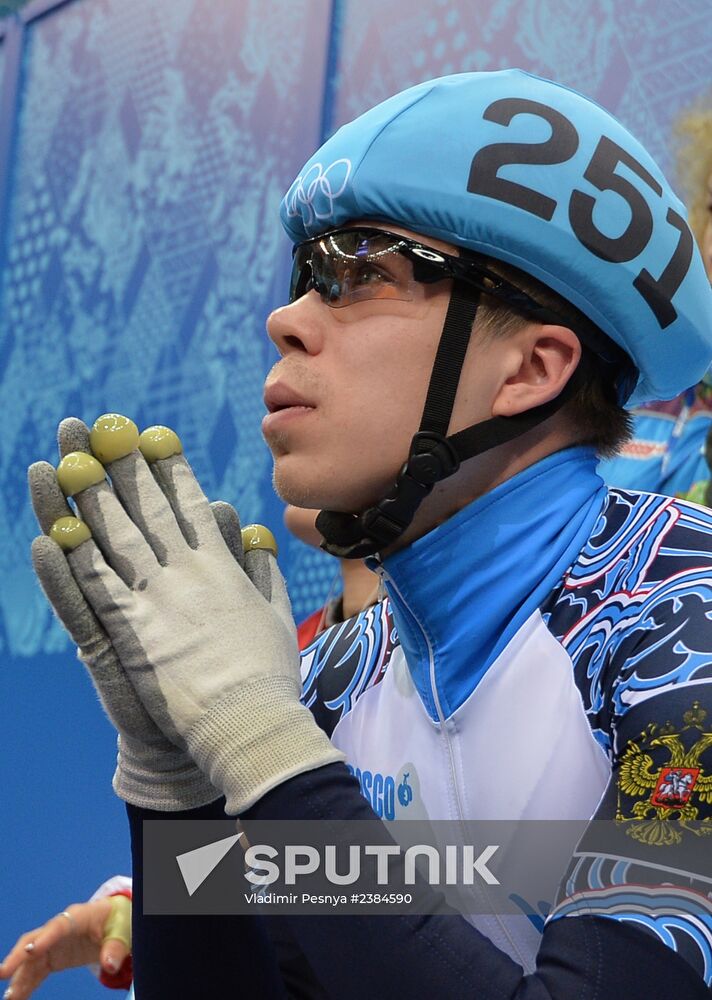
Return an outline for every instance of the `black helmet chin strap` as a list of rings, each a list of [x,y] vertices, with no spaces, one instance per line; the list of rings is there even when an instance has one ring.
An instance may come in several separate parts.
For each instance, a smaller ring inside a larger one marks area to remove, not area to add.
[[[390,493],[376,504],[359,514],[322,510],[317,517],[316,526],[324,538],[321,548],[340,558],[364,558],[392,545],[410,524],[420,504],[438,482],[455,473],[462,462],[524,434],[555,413],[570,397],[577,381],[575,373],[559,396],[545,404],[511,417],[493,417],[446,437],[464,360],[474,324],[480,296],[478,289],[455,280],[435,360],[419,430],[412,438],[409,455]]]

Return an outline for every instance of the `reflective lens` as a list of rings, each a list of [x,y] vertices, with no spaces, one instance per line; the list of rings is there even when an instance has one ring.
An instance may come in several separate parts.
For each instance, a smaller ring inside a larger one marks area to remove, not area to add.
[[[295,246],[290,291],[290,303],[314,288],[325,303],[334,308],[340,308],[362,300],[383,299],[409,301],[413,299],[417,284],[414,278],[412,261],[403,254],[408,251],[410,242],[393,235],[375,230],[350,229],[336,231]]]

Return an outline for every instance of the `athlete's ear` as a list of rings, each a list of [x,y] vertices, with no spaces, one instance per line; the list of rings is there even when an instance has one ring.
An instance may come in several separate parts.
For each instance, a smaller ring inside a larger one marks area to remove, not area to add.
[[[512,416],[548,402],[558,396],[575,371],[581,356],[581,345],[577,336],[566,326],[531,323],[511,337],[511,347],[516,349],[519,362],[516,371],[504,380],[495,399],[492,410],[493,416]]]

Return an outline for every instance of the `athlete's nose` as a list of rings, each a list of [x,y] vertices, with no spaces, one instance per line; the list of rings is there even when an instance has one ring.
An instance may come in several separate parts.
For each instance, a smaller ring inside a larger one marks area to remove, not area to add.
[[[283,357],[295,351],[318,355],[323,345],[323,312],[325,308],[316,291],[310,291],[293,302],[275,310],[269,315],[266,326],[268,335]]]

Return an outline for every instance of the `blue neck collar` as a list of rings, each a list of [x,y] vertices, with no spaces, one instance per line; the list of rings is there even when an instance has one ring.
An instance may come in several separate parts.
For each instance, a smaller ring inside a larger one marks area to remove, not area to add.
[[[575,447],[549,455],[462,509],[455,516],[384,562],[385,580],[398,632],[413,679],[432,719],[447,719],[461,706],[505,646],[548,595],[578,555],[589,536],[605,500],[606,489],[596,470],[597,458],[592,447]]]

